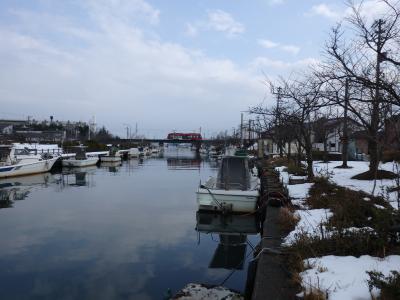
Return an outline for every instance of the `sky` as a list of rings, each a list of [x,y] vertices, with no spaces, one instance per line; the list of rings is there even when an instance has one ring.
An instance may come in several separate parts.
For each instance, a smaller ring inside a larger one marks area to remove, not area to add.
[[[88,121],[94,116],[99,127],[104,125],[114,133],[124,136],[126,123],[134,130],[136,122],[139,133],[151,137],[163,137],[173,130],[187,132],[200,130],[207,136],[226,130],[230,131],[239,124],[241,112],[261,103],[272,105],[274,100],[265,84],[265,79],[289,74],[321,59],[323,47],[331,27],[345,15],[346,7],[342,0],[217,0],[63,0],[0,0],[0,118],[22,119],[31,116],[36,119],[48,119],[51,114],[55,120]]]

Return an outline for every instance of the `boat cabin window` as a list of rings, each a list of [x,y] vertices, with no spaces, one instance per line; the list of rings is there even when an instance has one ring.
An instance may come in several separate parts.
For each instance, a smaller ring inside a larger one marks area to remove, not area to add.
[[[14,155],[29,155],[31,154],[31,150],[30,150],[31,149],[26,148],[22,149],[15,149],[14,153],[16,154]],[[33,151],[35,155],[37,151],[35,150],[37,149],[33,149],[32,151]]]

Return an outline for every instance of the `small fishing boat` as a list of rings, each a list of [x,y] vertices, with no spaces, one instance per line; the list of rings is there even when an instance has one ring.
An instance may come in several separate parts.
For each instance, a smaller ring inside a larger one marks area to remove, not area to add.
[[[209,158],[213,159],[217,159],[220,154],[219,151],[217,151],[216,147],[212,146],[209,149],[208,154]]]
[[[98,161],[99,160],[98,156],[87,156],[85,149],[85,147],[81,146],[76,146],[78,147],[73,147],[75,151],[75,156],[65,159],[63,159],[62,164],[63,167],[83,167],[95,165]]]
[[[151,154],[154,155],[158,155],[160,153],[160,149],[158,148],[153,147],[151,150]]]
[[[254,174],[250,171],[248,158],[244,156],[226,156],[222,158],[217,178],[211,176],[204,185],[200,183],[197,193],[197,202],[200,210],[240,212],[252,212],[256,210],[259,193],[260,181],[256,174]]]
[[[0,178],[3,178],[43,173],[50,171],[54,164],[59,158],[59,156],[53,156],[47,153],[41,154],[31,154],[27,148],[25,152],[23,150],[17,151],[15,147],[11,146],[0,146]]]
[[[120,153],[119,153],[117,148],[113,147],[111,147],[111,148],[108,155],[101,156],[100,159],[101,162],[121,162],[121,157]]]
[[[139,158],[140,154],[140,152],[138,148],[130,148],[128,153],[128,157],[131,158]]]
[[[208,152],[206,148],[202,147],[199,149],[199,154],[202,156],[207,156],[208,154]]]

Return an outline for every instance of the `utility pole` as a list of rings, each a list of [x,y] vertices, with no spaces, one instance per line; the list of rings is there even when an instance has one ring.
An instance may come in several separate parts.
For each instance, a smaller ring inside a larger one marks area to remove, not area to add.
[[[277,103],[276,122],[276,126],[275,131],[277,140],[277,144],[279,152],[280,157],[284,156],[283,155],[282,143],[280,134],[281,118],[281,114],[280,110],[282,93],[282,89],[283,88],[279,87],[277,89]]]
[[[243,113],[241,113],[241,118],[240,133],[240,137],[241,147],[243,144]]]
[[[342,141],[342,168],[348,168],[348,163],[347,165],[348,159],[348,114],[349,94],[349,80],[350,79],[346,78],[345,85],[344,114],[343,132]]]

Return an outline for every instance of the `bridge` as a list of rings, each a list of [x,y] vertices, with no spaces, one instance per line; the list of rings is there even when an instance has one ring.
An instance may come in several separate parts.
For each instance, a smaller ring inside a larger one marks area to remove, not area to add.
[[[196,151],[199,151],[201,145],[212,146],[210,145],[217,146],[222,146],[228,144],[234,144],[238,145],[240,142],[240,140],[236,138],[220,139],[187,139],[183,140],[173,139],[150,139],[146,138],[142,139],[137,139],[134,138],[130,139],[114,139],[107,142],[115,145],[119,144],[122,149],[127,149],[136,146],[141,146],[148,145],[154,143],[158,143],[159,145],[170,144],[181,144],[185,143],[194,145],[196,147]],[[244,140],[245,146],[254,144],[258,140],[254,139],[249,140]]]

